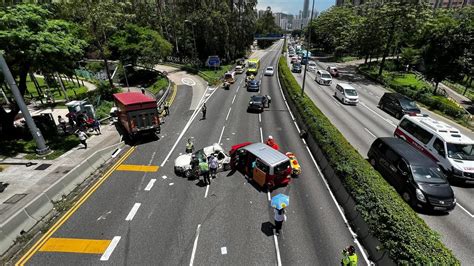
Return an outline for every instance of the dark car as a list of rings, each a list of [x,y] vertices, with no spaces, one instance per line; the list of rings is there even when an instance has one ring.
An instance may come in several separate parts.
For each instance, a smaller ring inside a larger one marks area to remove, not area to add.
[[[399,120],[404,114],[416,114],[420,113],[420,110],[416,104],[416,102],[409,98],[401,94],[397,93],[386,93],[380,98],[379,105],[380,109],[384,110],[389,113],[393,115]]]
[[[302,71],[302,65],[299,63],[294,63],[292,67],[292,70],[290,70],[294,73],[301,73]]]
[[[456,206],[456,201],[454,193],[445,176],[437,164],[418,150],[400,138],[384,137],[375,140],[371,146],[368,155],[369,161],[374,168],[379,171],[386,180],[401,194],[403,199],[410,204],[413,208],[428,209],[436,211],[451,211]]]
[[[258,92],[260,88],[260,82],[256,80],[250,80],[249,82],[248,80],[247,87],[247,91],[256,92]]]
[[[270,104],[271,100],[268,96],[256,95],[252,95],[254,96],[251,96],[248,107],[247,111],[256,111],[263,112],[264,110],[264,108],[268,108]]]
[[[331,76],[335,77],[339,77],[339,72],[337,68],[338,67],[332,66],[328,66],[326,70],[331,74]]]

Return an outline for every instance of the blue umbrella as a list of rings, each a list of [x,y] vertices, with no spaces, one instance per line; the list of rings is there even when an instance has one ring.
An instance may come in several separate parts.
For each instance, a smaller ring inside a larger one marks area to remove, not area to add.
[[[271,205],[273,208],[280,209],[287,208],[285,207],[289,206],[289,197],[286,195],[279,193],[281,194],[275,195],[277,196],[272,197],[271,201]]]

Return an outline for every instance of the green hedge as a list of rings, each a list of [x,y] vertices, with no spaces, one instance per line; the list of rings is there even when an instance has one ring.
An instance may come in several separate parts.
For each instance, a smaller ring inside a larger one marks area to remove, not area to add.
[[[309,131],[319,146],[332,167],[340,178],[345,187],[351,194],[356,203],[357,209],[369,227],[372,235],[379,239],[385,249],[389,251],[390,256],[397,264],[446,265],[459,265],[460,263],[449,250],[441,243],[439,235],[428,227],[424,221],[404,202],[398,194],[347,141],[307,96],[300,97],[301,88],[294,78],[288,67],[285,59],[281,57],[279,63],[279,76],[283,89],[287,91],[291,98],[295,103],[298,112],[302,117]]]
[[[432,89],[428,87],[419,88],[418,86],[414,85],[403,85],[394,83],[394,75],[389,74],[385,73],[380,78],[376,73],[372,71],[366,66],[359,67],[359,72],[370,78],[387,86],[395,91],[407,96],[425,105],[429,108],[433,110],[438,110],[447,115],[454,118],[462,118],[466,113],[463,108],[459,107],[455,103],[450,101],[445,97],[434,96],[431,92]]]

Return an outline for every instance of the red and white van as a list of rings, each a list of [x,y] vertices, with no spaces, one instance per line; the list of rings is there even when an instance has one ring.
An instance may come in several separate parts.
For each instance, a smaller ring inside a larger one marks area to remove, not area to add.
[[[456,128],[443,122],[431,118],[426,115],[406,115],[402,118],[393,135],[402,139],[413,145],[438,164],[449,177],[462,180],[474,180],[474,141],[464,135]]]

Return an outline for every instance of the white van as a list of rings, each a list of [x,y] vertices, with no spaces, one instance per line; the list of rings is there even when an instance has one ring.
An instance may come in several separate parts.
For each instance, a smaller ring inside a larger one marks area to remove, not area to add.
[[[443,122],[431,118],[426,115],[418,115],[407,116],[406,114],[401,120],[394,133],[394,135],[406,141],[411,144],[437,163],[450,178],[461,180],[474,180],[474,141],[465,135],[461,134],[459,130]]]
[[[332,82],[332,77],[329,72],[328,72],[324,70],[317,70],[315,80],[318,84],[325,85],[330,85]]]
[[[357,105],[359,101],[358,94],[355,88],[348,84],[344,83],[340,83],[336,85],[335,95],[334,96],[339,99],[342,103],[347,104]]]

